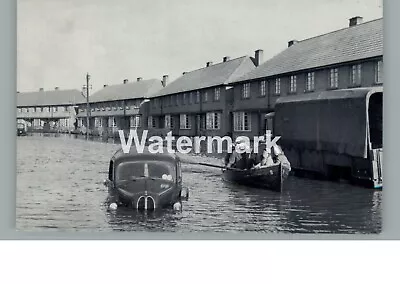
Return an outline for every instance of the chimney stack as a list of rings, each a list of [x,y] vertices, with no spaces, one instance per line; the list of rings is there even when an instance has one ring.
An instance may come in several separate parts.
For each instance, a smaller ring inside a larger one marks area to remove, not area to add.
[[[168,75],[164,75],[162,81],[162,83],[163,87],[166,87],[168,80]]]
[[[349,27],[355,26],[361,24],[363,21],[363,17],[359,16],[355,16],[357,17],[350,18],[349,21]]]
[[[123,84],[127,84],[128,83],[128,79],[124,79],[123,82]]]
[[[214,62],[210,61],[206,63],[206,67],[208,67],[212,65],[213,63]]]
[[[259,49],[255,51],[255,65],[258,66],[263,62],[263,50],[261,49]]]
[[[109,85],[106,84],[104,84],[103,87],[105,88]]]
[[[39,91],[44,91],[44,88],[40,88]]]
[[[137,83],[138,82],[142,80],[142,77],[138,77],[137,79]]]
[[[290,40],[288,43],[288,47],[290,47],[298,42],[297,40]]]
[[[223,56],[223,62],[226,62],[231,59],[230,58],[229,56],[225,56],[224,58]]]
[[[59,90],[59,87],[55,87],[55,90]]]

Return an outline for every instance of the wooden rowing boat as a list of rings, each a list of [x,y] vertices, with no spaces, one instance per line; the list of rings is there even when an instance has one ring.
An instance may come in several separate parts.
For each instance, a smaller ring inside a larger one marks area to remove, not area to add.
[[[262,166],[258,168],[254,168],[247,170],[239,170],[235,168],[226,168],[222,170],[224,180],[235,183],[248,186],[271,190],[281,192],[283,188],[283,183],[284,179],[283,174],[283,168],[281,162],[273,165],[267,166]]]

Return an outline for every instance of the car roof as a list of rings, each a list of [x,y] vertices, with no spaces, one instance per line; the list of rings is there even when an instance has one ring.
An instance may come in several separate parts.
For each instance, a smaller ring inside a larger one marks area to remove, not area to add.
[[[168,148],[163,148],[163,153],[151,153],[147,147],[144,148],[143,151],[138,151],[136,148],[132,147],[128,153],[124,153],[122,148],[115,152],[112,158],[110,159],[112,160],[116,163],[122,162],[122,161],[145,160],[163,161],[172,162],[176,163],[180,161],[179,156],[174,153],[169,153],[167,149]]]

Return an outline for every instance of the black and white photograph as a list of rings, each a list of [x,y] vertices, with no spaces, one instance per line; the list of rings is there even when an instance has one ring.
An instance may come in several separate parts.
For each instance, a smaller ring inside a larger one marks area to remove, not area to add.
[[[306,234],[380,234],[382,230],[383,158],[383,0],[212,0],[194,1],[172,0],[17,0],[17,90],[16,95],[16,230],[28,232],[124,232]]]

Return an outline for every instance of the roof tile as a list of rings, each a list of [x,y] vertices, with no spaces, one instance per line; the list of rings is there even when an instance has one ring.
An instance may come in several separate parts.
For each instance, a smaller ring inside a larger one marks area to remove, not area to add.
[[[383,18],[378,19],[311,38],[297,42],[280,53],[265,62],[255,69],[236,80],[238,82],[267,77],[325,66],[357,60],[379,56],[383,56]]]
[[[153,79],[144,80],[132,82],[124,84],[113,85],[107,86],[98,91],[94,93],[90,96],[90,102],[97,102],[112,101],[128,99],[145,98],[149,98],[153,97],[155,93],[162,89],[161,80]]]
[[[216,86],[227,84],[242,76],[255,68],[254,64],[250,57],[246,56],[222,62],[186,73],[168,85],[154,96],[160,96],[196,90]]]
[[[70,105],[80,103],[85,99],[82,96],[80,91],[75,89],[71,89],[69,90],[57,90],[45,91],[29,92],[25,92],[17,93],[17,106],[43,106],[64,105]]]

